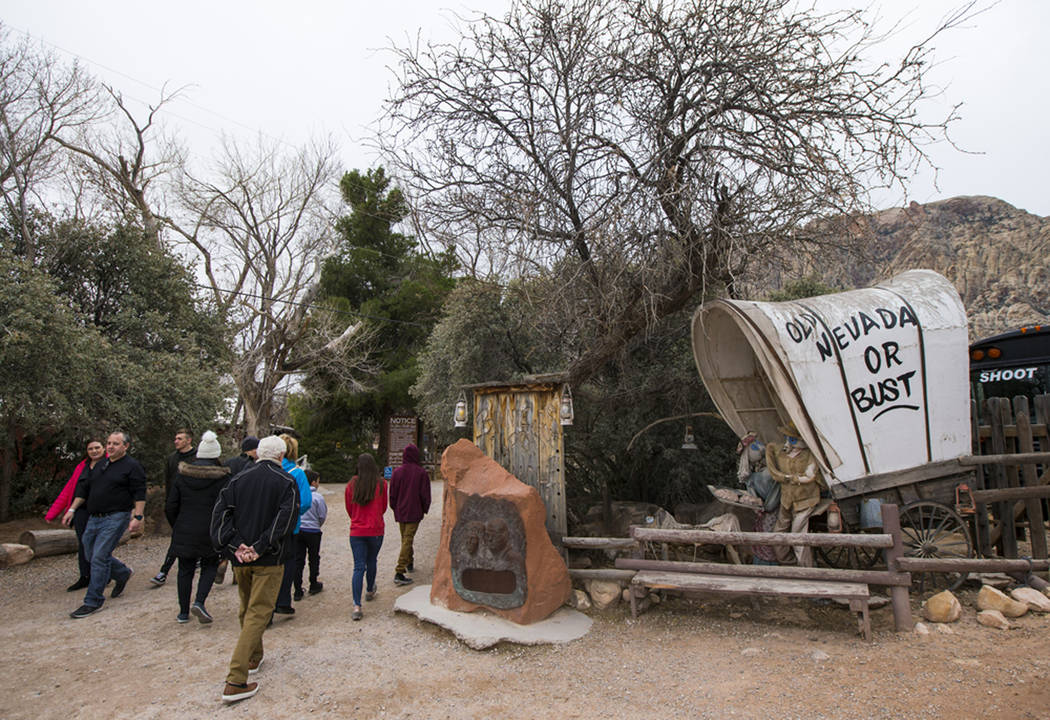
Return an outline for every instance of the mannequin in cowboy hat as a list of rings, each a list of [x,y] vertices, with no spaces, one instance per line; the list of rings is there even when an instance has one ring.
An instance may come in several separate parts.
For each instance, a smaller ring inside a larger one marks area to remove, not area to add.
[[[785,436],[782,446],[771,443],[766,446],[767,467],[774,480],[781,485],[780,509],[773,532],[808,533],[809,519],[820,500],[821,489],[827,487],[812,452],[801,437],[795,424],[792,420],[786,425],[777,428]],[[812,548],[806,546],[792,547],[798,566],[813,566]],[[791,559],[791,550],[782,546],[777,548],[778,560],[782,563]]]

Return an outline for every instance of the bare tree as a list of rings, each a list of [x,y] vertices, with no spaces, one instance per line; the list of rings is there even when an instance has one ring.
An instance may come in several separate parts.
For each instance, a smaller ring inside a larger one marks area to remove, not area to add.
[[[284,378],[319,366],[351,388],[360,387],[360,379],[365,376],[368,338],[360,322],[349,322],[335,310],[309,309],[317,296],[321,260],[334,248],[334,216],[331,206],[337,187],[336,149],[330,141],[315,142],[292,153],[283,153],[279,144],[264,145],[261,141],[248,152],[230,140],[207,178],[184,174],[180,184],[181,205],[188,221],[174,227],[199,254],[214,303],[237,337],[233,374],[250,432],[266,431],[272,420],[274,390]]]
[[[62,150],[55,141],[59,134],[78,130],[95,121],[102,111],[96,84],[78,65],[65,66],[51,54],[31,45],[29,41],[12,42],[8,31],[0,25],[0,193],[24,254],[32,254],[34,245],[32,211],[43,204],[52,180],[63,166]]]
[[[517,271],[559,278],[538,305],[578,319],[586,343],[569,369],[575,383],[593,374],[631,339],[663,317],[696,303],[706,293],[733,293],[755,262],[767,267],[781,257],[822,251],[820,240],[799,230],[815,217],[867,210],[867,192],[878,186],[902,186],[927,158],[923,147],[942,138],[956,111],[931,122],[918,113],[924,101],[937,92],[924,79],[935,34],[964,20],[971,6],[954,15],[894,64],[874,63],[867,58],[878,37],[860,12],[821,13],[790,0],[520,0],[502,20],[484,15],[464,21],[458,45],[396,47],[398,83],[388,103],[380,142],[434,237],[459,246],[466,266],[484,254],[511,259]]]
[[[125,218],[138,218],[147,240],[159,249],[163,247],[162,231],[171,221],[159,210],[162,194],[156,185],[186,163],[185,152],[175,138],[165,133],[158,123],[159,115],[178,95],[178,91],[172,92],[162,89],[159,101],[154,105],[147,106],[145,119],[138,117],[129,106],[120,92],[109,86],[103,87],[109,105],[108,124],[97,122],[77,128],[75,132],[57,134],[56,141],[81,160],[80,171],[90,177],[95,190]]]

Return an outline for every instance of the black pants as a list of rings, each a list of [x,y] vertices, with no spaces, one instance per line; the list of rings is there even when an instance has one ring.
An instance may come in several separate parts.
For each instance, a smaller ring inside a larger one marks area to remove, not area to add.
[[[190,600],[193,579],[198,561],[200,562],[201,571],[196,593],[195,602],[203,605],[206,601],[214,582],[220,557],[216,555],[208,557],[178,557],[178,597],[181,614],[188,614],[190,609]]]
[[[294,586],[298,592],[303,592],[303,574],[306,563],[309,557],[309,582],[311,587],[315,586],[319,575],[320,549],[322,532],[307,532],[301,530],[297,536],[297,545],[296,566],[294,578]]]
[[[86,528],[89,516],[86,507],[82,505],[74,511],[72,522],[78,542],[78,566],[80,579],[87,580],[90,578],[90,560],[86,555],[83,540],[83,535]]]
[[[275,605],[277,607],[291,607],[292,603],[292,596],[291,591],[296,564],[296,548],[298,540],[298,534],[295,534],[291,541],[295,544],[289,551],[285,562],[281,585]]]
[[[167,575],[170,571],[176,560],[176,556],[173,547],[173,538],[169,543],[167,553],[159,572],[162,574]],[[181,570],[181,563],[180,568]]]

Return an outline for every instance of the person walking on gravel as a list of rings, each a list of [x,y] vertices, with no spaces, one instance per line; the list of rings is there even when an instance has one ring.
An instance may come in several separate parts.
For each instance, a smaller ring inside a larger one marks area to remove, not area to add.
[[[390,504],[400,531],[401,547],[395,570],[394,583],[400,585],[410,584],[413,580],[404,574],[414,571],[414,555],[413,542],[420,523],[430,508],[431,498],[430,479],[428,473],[419,463],[420,455],[417,446],[410,444],[403,449],[403,464],[393,471],[389,489]]]
[[[165,514],[172,528],[171,550],[178,559],[178,571],[177,586],[180,611],[176,619],[180,624],[189,622],[191,612],[202,624],[212,623],[212,617],[204,606],[215,579],[220,558],[212,544],[210,536],[210,520],[218,495],[231,477],[230,469],[219,462],[221,450],[216,434],[210,430],[203,432],[193,463],[180,462],[165,508]],[[191,609],[190,601],[194,576],[199,565],[200,574],[195,598]]]
[[[141,464],[127,454],[130,442],[126,433],[118,431],[110,434],[106,443],[107,458],[100,460],[86,482],[78,482],[73,502],[62,522],[68,524],[79,505],[86,504],[89,516],[83,537],[85,552],[90,560],[90,575],[88,588],[82,605],[70,614],[73,619],[84,618],[102,608],[104,600],[103,592],[110,579],[116,581],[110,598],[119,598],[134,571],[111,555],[125,531],[133,533],[141,529],[145,505],[146,489],[145,473]]]
[[[164,486],[165,490],[165,503],[171,494],[180,463],[193,461],[197,456],[194,448],[192,431],[187,428],[181,428],[176,431],[174,439],[174,452],[167,457],[165,464]],[[171,543],[170,544],[164,560],[157,574],[149,579],[153,587],[159,587],[164,585],[168,575],[177,558]]]
[[[352,580],[353,609],[351,617],[354,621],[362,619],[361,597],[363,581],[367,581],[365,600],[373,600],[376,592],[377,559],[383,540],[385,529],[383,516],[387,507],[387,489],[385,480],[381,477],[374,459],[370,454],[365,453],[358,457],[357,473],[345,487],[345,506],[350,519],[350,544],[354,561]]]
[[[220,493],[211,517],[211,538],[214,545],[233,561],[240,602],[239,617],[241,629],[230,663],[221,700],[230,703],[252,697],[258,690],[258,682],[248,682],[248,676],[259,671],[264,655],[262,636],[271,618],[284,571],[284,563],[298,515],[298,493],[295,480],[280,467],[286,444],[279,437],[269,436],[260,441],[257,451],[258,462],[232,479]]]

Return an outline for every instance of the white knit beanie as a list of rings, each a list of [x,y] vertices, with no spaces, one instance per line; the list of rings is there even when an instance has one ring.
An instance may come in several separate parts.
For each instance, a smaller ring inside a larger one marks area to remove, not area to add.
[[[221,447],[214,432],[208,430],[203,433],[197,450],[196,457],[200,459],[215,459],[220,457],[221,453]]]

